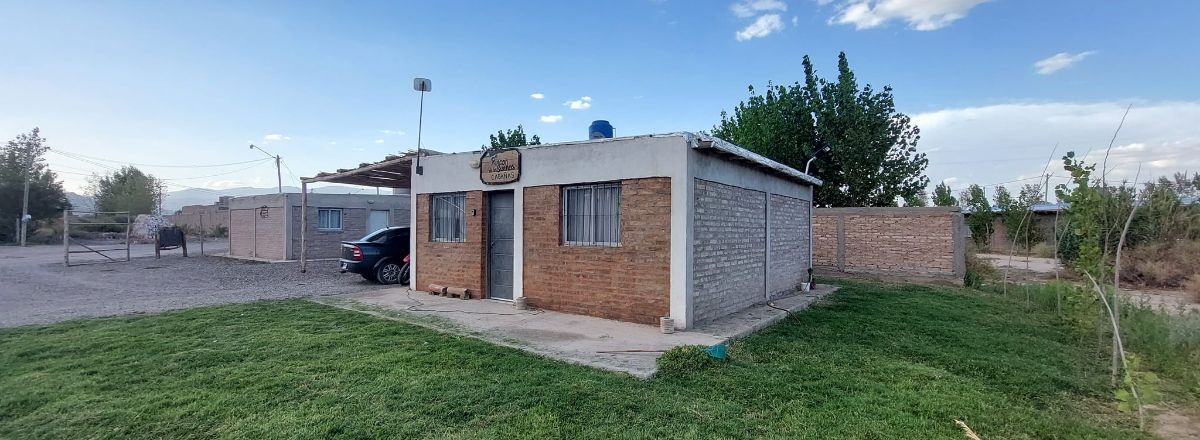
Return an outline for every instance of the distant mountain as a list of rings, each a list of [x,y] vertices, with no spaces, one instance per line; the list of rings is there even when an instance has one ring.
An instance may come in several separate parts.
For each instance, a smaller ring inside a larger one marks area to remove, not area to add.
[[[79,194],[72,192],[66,192],[66,197],[74,210],[90,211],[94,210],[94,199],[90,196]]]
[[[278,192],[278,188],[236,187],[216,190],[200,189],[190,189],[168,192],[163,200],[163,210],[164,214],[170,214],[187,205],[205,205],[215,203],[221,196],[232,196],[237,197],[266,194],[273,194]],[[375,189],[336,185],[313,188],[312,192],[331,194],[350,194],[373,193]],[[68,191],[66,195],[74,210],[89,211],[94,210],[95,202],[93,197]],[[289,193],[300,193],[300,188],[289,186],[284,186],[283,191]],[[383,189],[390,194],[390,189]]]
[[[205,205],[215,203],[221,196],[232,196],[237,197],[266,194],[273,194],[279,192],[277,187],[262,188],[250,187],[235,187],[216,190],[200,189],[186,189],[167,193],[163,202],[163,211],[171,213],[187,205]],[[311,192],[331,194],[349,194],[374,193],[375,189],[336,185],[313,188]],[[283,191],[287,193],[300,193],[300,187],[284,186]],[[390,189],[383,189],[387,191],[390,193]]]

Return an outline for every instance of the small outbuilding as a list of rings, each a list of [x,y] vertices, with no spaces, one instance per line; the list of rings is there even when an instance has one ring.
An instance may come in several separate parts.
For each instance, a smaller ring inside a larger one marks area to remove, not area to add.
[[[306,249],[307,259],[337,258],[341,251],[340,242],[360,239],[370,232],[390,226],[408,226],[410,219],[410,201],[408,195],[380,194],[307,194],[307,211],[302,206],[303,195],[298,193],[283,193],[229,198],[221,200],[226,206],[229,242],[229,256],[274,261],[301,259],[301,248]],[[306,227],[305,235],[301,233],[302,227]],[[306,212],[307,221],[301,221]],[[301,236],[305,238],[302,246]]]
[[[808,280],[812,261],[812,194],[820,180],[715,137],[690,132],[577,141],[496,151],[429,155],[417,162],[406,157],[402,180],[411,185],[413,289],[424,290],[432,285],[470,289],[472,297],[506,301],[522,298],[531,307],[653,325],[662,317],[672,317],[676,328],[687,328],[796,291]]]

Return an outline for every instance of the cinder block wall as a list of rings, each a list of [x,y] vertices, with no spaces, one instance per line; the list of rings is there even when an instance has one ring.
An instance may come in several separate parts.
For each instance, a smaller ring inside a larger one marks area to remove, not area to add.
[[[767,247],[766,193],[695,178],[693,240],[694,322],[701,322],[729,314],[765,300]]]
[[[236,256],[280,260],[286,259],[285,234],[284,226],[285,212],[283,208],[277,206],[246,209],[230,209],[230,254]]]
[[[965,273],[965,249],[966,229],[962,214],[958,208],[819,208],[814,210],[815,266],[825,271],[879,275],[907,279],[929,279],[961,284]]]
[[[770,253],[768,273],[768,285],[769,297],[773,298],[795,291],[808,279],[809,259],[809,247],[810,205],[808,201],[776,194],[770,195],[769,223]]]
[[[337,208],[342,210],[342,230],[318,230],[318,208],[325,208],[318,206],[308,206],[307,230],[305,239],[308,249],[306,254],[308,259],[336,258],[340,256],[341,250],[341,242],[357,240],[365,236],[368,232],[366,227],[368,210],[361,208]],[[292,210],[291,239],[292,259],[299,258],[301,245],[300,230],[301,207],[293,205]],[[407,215],[407,210],[401,214]]]
[[[485,270],[486,242],[485,227],[487,210],[483,191],[467,191],[466,196],[466,236],[464,242],[435,242],[431,240],[430,215],[430,193],[417,194],[417,214],[415,218],[415,232],[417,253],[419,261],[416,266],[416,276],[419,286],[414,286],[414,290],[425,290],[431,284],[470,289],[475,298],[486,298]]]
[[[567,246],[561,242],[561,187],[557,185],[525,187],[523,193],[524,277],[523,294],[531,306],[558,311],[647,324],[657,324],[659,317],[669,315],[671,186],[670,177],[621,180],[621,231],[619,247]]]

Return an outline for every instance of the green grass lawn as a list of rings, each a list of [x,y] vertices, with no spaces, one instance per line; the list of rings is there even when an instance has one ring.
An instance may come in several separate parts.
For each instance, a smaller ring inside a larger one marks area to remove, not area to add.
[[[1142,438],[1130,416],[1113,413],[1095,349],[1085,349],[1049,315],[1025,311],[1018,303],[953,289],[851,283],[820,305],[733,345],[731,363],[693,376],[644,380],[550,360],[475,340],[298,300],[202,308],[158,315],[83,321],[0,331],[0,438],[417,438],[965,438],[953,422],[963,419],[985,438]]]

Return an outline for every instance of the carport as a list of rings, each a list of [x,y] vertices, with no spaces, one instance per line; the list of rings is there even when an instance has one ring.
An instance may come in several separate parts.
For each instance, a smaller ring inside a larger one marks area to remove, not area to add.
[[[356,168],[350,169],[340,169],[332,173],[322,172],[313,177],[301,178],[301,185],[302,195],[301,200],[300,249],[300,272],[306,272],[308,257],[307,253],[308,207],[309,184],[323,182],[372,187],[408,191],[411,187],[412,162],[417,156],[417,152],[408,152],[400,155],[390,155],[383,160],[375,163],[363,164]],[[426,156],[441,154],[429,150],[422,150],[419,155]]]

